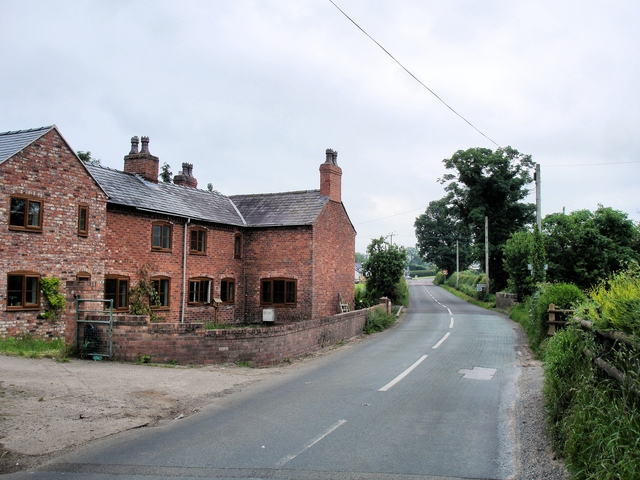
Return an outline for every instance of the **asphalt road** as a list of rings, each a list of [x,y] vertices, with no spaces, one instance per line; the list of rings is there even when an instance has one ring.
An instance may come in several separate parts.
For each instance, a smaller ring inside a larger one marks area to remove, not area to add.
[[[444,290],[419,281],[411,281],[411,305],[403,321],[390,330],[317,359],[281,379],[221,399],[198,414],[162,427],[128,432],[60,458],[36,472],[20,472],[7,478],[52,479],[168,479],[172,478],[295,479],[506,479],[515,469],[511,411],[515,397],[516,363],[514,326],[502,316],[462,302]]]

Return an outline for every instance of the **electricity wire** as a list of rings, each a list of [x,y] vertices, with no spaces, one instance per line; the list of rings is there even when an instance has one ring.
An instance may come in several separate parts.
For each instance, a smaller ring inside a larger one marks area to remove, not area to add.
[[[423,87],[428,90],[431,94],[451,111],[480,134],[499,148],[502,148],[499,144],[485,134],[469,121],[454,109],[431,89],[420,80],[399,61],[394,56],[369,34],[340,8],[336,4],[333,0],[329,0],[341,13],[363,33],[381,49],[396,63],[407,73]]]
[[[627,164],[640,163],[640,159],[636,161],[616,162],[595,163],[583,164],[577,164],[555,165],[543,165],[547,168],[570,167],[574,167],[597,166],[603,166],[622,164]]]

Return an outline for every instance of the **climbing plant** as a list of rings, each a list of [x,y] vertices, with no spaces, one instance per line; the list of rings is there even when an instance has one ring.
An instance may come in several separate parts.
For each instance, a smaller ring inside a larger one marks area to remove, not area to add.
[[[159,296],[150,277],[149,272],[151,268],[150,264],[145,264],[138,270],[139,279],[136,285],[130,289],[129,293],[130,303],[130,312],[134,315],[149,315],[151,322],[155,320],[156,316],[151,307],[159,304]]]
[[[64,295],[60,290],[60,279],[55,277],[42,277],[40,280],[41,289],[47,301],[46,311],[40,315],[41,317],[55,322],[59,319],[66,305],[66,300]]]

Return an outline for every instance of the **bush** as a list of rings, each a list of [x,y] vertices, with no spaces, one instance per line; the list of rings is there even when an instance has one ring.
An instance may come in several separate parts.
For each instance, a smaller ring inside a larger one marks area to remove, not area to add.
[[[594,323],[597,328],[603,330],[613,329],[630,334],[640,340],[640,270],[636,267],[626,271],[617,273],[591,290],[590,294],[591,300],[584,303],[580,308],[586,318]]]
[[[397,297],[394,303],[400,305],[407,307],[409,303],[409,289],[408,284],[405,278],[401,278],[397,285],[396,289],[397,293]]]
[[[393,314],[387,314],[383,308],[376,308],[368,311],[366,314],[366,319],[364,329],[364,333],[369,334],[382,331],[390,327],[397,320]]]
[[[529,336],[530,345],[534,351],[537,351],[547,336],[548,326],[548,309],[550,304],[554,304],[557,309],[572,309],[585,300],[586,298],[585,294],[575,285],[563,283],[557,283],[543,286],[541,290],[535,293],[528,299],[527,303],[533,320],[533,324]]]
[[[575,479],[623,479],[640,478],[639,440],[640,436],[640,400],[627,385],[619,384],[594,367],[583,354],[585,348],[600,354],[591,334],[569,326],[550,339],[545,350],[545,382],[543,390],[553,444],[556,452],[565,457],[568,470]]]

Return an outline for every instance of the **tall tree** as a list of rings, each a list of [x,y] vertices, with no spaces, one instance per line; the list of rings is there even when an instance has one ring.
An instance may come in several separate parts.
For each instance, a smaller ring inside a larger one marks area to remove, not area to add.
[[[468,228],[472,236],[475,248],[474,258],[484,265],[485,238],[485,216],[488,216],[489,266],[492,292],[506,287],[507,279],[503,269],[503,259],[502,248],[512,233],[523,230],[535,220],[535,205],[521,202],[529,193],[527,185],[533,181],[530,171],[534,166],[531,156],[522,154],[509,146],[495,151],[485,148],[472,148],[464,151],[459,150],[450,158],[442,161],[447,169],[457,171],[445,175],[439,180],[441,184],[446,184],[445,189],[452,196],[451,204],[456,216],[464,227]]]
[[[460,221],[456,215],[456,211],[451,205],[452,193],[441,199],[430,202],[424,214],[416,218],[414,225],[416,234],[418,251],[424,259],[435,264],[440,269],[445,269],[453,273],[456,269],[456,242],[458,242],[459,260],[461,265],[468,265],[470,245],[468,234],[465,234]]]
[[[404,273],[406,266],[406,253],[403,247],[391,244],[385,241],[384,237],[372,240],[371,244],[367,248],[367,252],[368,258],[362,265],[363,274],[367,279],[366,283],[367,293],[370,298],[374,299],[386,296],[392,300],[396,300],[398,296],[397,285]]]

